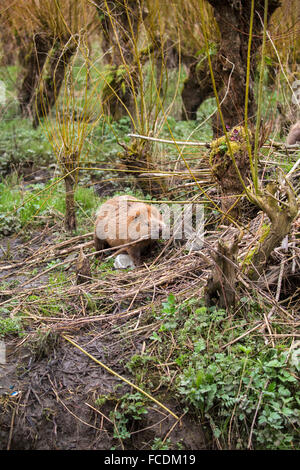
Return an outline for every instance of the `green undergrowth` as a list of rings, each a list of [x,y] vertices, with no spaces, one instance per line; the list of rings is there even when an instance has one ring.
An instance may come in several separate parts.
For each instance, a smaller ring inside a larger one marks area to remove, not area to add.
[[[9,310],[4,308],[0,308],[0,339],[6,337],[4,336],[12,335],[16,335],[20,337],[24,335],[24,330],[22,324],[22,318],[18,317],[11,318],[7,316]]]
[[[65,211],[65,192],[63,183],[56,180],[52,180],[46,183],[42,183],[25,186],[18,178],[15,174],[0,182],[0,235],[5,236],[12,234],[17,234],[26,229],[28,230],[40,225],[45,225],[47,220],[54,223],[57,220],[63,220]],[[77,209],[78,225],[78,232],[85,231],[88,226],[93,227],[94,213],[100,201],[91,187],[77,186],[75,194],[75,201]]]
[[[116,440],[116,444],[113,449],[120,449],[120,441],[126,445],[130,442],[129,439],[134,439],[137,429],[144,426],[143,419],[147,417],[152,404],[151,400],[139,392],[128,392],[120,395],[114,392],[107,395],[100,395],[95,400],[95,405],[100,411],[109,409],[108,416],[113,427],[113,436]],[[154,437],[153,441],[148,443],[152,450],[167,450],[171,449],[180,450],[183,448],[182,444],[179,440],[175,445],[169,438]],[[123,386],[118,385],[114,388],[117,389]]]
[[[256,322],[263,319],[262,308],[250,299],[245,299],[236,315],[232,318],[223,310],[205,307],[201,300],[193,298],[179,303],[171,293],[159,312],[154,312],[154,317],[161,324],[151,335],[143,355],[134,355],[126,366],[135,377],[136,383],[148,390],[161,387],[178,398],[183,405],[196,415],[223,448],[247,449],[248,445],[255,449],[299,449],[299,408],[300,396],[296,381],[299,374],[299,349],[292,348],[292,343],[286,339],[276,343],[275,347],[265,343],[262,334],[258,335],[257,331],[247,335],[235,342],[237,338],[249,331]],[[274,332],[285,335],[285,327],[278,322],[272,325]]]
[[[103,395],[98,397],[95,401],[96,406],[100,408],[109,401],[112,406],[113,403],[113,409],[109,412],[109,417],[114,426],[114,431],[113,436],[118,439],[124,440],[129,438],[131,435],[131,428],[134,422],[139,421],[148,413],[147,408],[147,400],[141,393],[138,392],[134,393],[126,393],[120,397],[113,394],[106,396]]]
[[[18,170],[23,167],[27,167],[34,164],[38,167],[45,165],[54,160],[52,152],[51,146],[42,128],[33,129],[29,119],[24,119],[20,117],[16,116],[11,120],[5,116],[0,121],[0,174],[3,175],[10,173],[14,169]]]

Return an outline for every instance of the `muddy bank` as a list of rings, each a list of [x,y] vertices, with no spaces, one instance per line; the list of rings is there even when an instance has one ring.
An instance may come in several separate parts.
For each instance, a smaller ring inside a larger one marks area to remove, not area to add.
[[[59,336],[49,336],[45,344],[33,344],[29,347],[25,344],[18,347],[16,340],[7,343],[7,363],[0,366],[1,385],[0,394],[0,449],[25,450],[85,450],[89,449],[108,450],[112,448],[130,450],[151,449],[155,439],[168,439],[169,448],[178,449],[178,442],[182,449],[194,450],[208,448],[200,424],[187,415],[174,426],[176,419],[153,402],[147,400],[145,404],[147,411],[140,420],[129,419],[126,425],[131,437],[123,440],[116,438],[116,425],[111,418],[110,412],[115,410],[118,398],[129,392],[136,393],[129,386],[97,364],[86,355]],[[133,380],[120,363],[124,352],[117,341],[114,347],[113,338],[98,340],[87,331],[74,336],[74,340],[89,353],[129,380]],[[173,399],[171,403],[162,402],[180,417],[184,414],[182,406]],[[97,398],[103,395],[113,397],[101,406],[97,405]]]

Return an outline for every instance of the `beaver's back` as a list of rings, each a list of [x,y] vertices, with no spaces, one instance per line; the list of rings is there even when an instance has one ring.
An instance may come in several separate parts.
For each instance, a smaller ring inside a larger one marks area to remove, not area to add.
[[[292,126],[288,135],[287,140],[287,144],[289,145],[293,145],[298,142],[300,143],[300,121],[299,121],[294,125]]]
[[[117,196],[107,201],[101,205],[97,212],[97,218],[95,228],[95,234],[100,240],[104,240],[111,246],[117,246],[128,243],[142,238],[147,240],[151,240],[151,228],[162,221],[162,217],[160,213],[156,208],[144,203],[140,202],[133,196],[123,195],[125,196]]]

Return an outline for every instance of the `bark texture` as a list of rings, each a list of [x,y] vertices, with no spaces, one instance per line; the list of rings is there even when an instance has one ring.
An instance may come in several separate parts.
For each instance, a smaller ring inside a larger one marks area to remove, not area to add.
[[[195,63],[191,64],[189,68],[188,76],[185,80],[181,96],[183,104],[182,115],[182,120],[197,120],[197,111],[200,105],[209,97],[213,95],[213,89],[209,70],[207,61],[204,61],[200,67]]]
[[[35,102],[35,97],[36,89],[40,80],[43,68],[52,45],[52,40],[47,35],[41,34],[35,34],[32,40],[30,39],[26,39],[21,47],[19,57],[24,70],[18,97],[21,112],[24,117],[32,117],[34,113],[33,111]]]
[[[234,308],[236,301],[236,290],[235,288],[237,280],[237,272],[238,266],[237,262],[238,244],[238,236],[234,235],[231,240],[224,241],[220,240],[218,243],[218,249],[216,253],[212,255],[214,261],[214,265],[211,276],[207,283],[206,292],[206,305],[211,306],[216,305],[221,308],[230,309]]]
[[[248,177],[250,177],[250,166],[245,129],[241,126],[237,126],[228,133],[233,159],[231,156],[225,136],[219,138],[214,140],[211,145],[211,150],[209,158],[209,162],[213,178],[215,179],[221,190],[221,208],[224,213],[237,220],[242,214],[243,207],[239,200],[239,195],[243,194],[244,190],[243,184],[238,175],[238,170],[245,185],[248,186]],[[249,132],[250,144],[252,139],[251,134]],[[225,219],[225,223],[229,223],[230,219]]]
[[[61,43],[57,42],[52,49],[49,58],[49,62],[43,77],[39,88],[36,93],[36,97],[33,112],[33,126],[37,127],[39,123],[39,119],[48,115],[51,109],[55,104],[59,94],[65,75],[66,68],[70,62],[72,57],[76,50],[75,45],[72,45],[64,47]]]
[[[101,38],[104,63],[110,66],[107,77],[107,81],[103,89],[103,106],[106,113],[116,120],[123,116],[128,115],[127,108],[131,115],[134,111],[134,95],[138,87],[138,77],[133,40],[137,42],[140,19],[140,11],[138,3],[134,0],[126,0],[112,1],[98,0],[97,3],[101,27]]]
[[[220,34],[220,44],[216,57],[213,61],[213,70],[220,102],[224,99],[221,108],[226,125],[231,128],[243,122],[244,118],[247,59],[249,32],[249,24],[251,8],[251,0],[208,0],[214,11]],[[257,54],[262,43],[263,28],[260,18],[264,18],[264,0],[255,0],[255,11],[253,27],[253,36],[251,48],[251,67],[248,110],[249,118],[254,117],[256,112],[256,104],[254,96],[254,78],[257,62]],[[203,82],[198,80],[200,91],[196,92],[197,86],[197,81],[191,74],[186,83],[187,93],[189,86],[192,90],[190,94],[195,94],[193,109],[186,113],[187,117],[195,118],[195,109],[197,105],[197,96],[201,97],[198,101],[201,105],[206,89]],[[215,137],[220,136],[223,132],[219,117],[217,114],[213,120],[213,131]],[[268,19],[280,5],[280,0],[269,0]],[[185,108],[189,111],[186,103]]]

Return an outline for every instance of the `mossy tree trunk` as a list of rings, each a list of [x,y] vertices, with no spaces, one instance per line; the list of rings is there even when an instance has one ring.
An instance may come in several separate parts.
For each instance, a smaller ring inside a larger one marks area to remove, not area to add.
[[[33,117],[33,110],[35,103],[36,86],[38,86],[44,65],[46,61],[48,54],[52,46],[52,42],[51,38],[44,34],[35,34],[32,39],[25,38],[20,45],[19,59],[24,69],[23,76],[18,94],[18,99],[22,115],[26,117]],[[19,37],[18,39],[19,43],[21,40]]]
[[[97,0],[98,11],[101,27],[101,38],[104,63],[110,66],[107,76],[107,81],[104,86],[102,94],[103,107],[107,115],[110,115],[115,121],[124,116],[134,113],[134,96],[138,88],[138,77],[134,46],[133,44],[138,38],[140,18],[141,13],[139,9],[139,4],[134,0],[121,0],[115,1]]]
[[[221,189],[221,208],[224,214],[231,217],[226,217],[224,221],[227,225],[232,218],[237,220],[243,215],[243,206],[240,201],[240,196],[244,191],[243,182],[246,187],[250,176],[250,165],[245,130],[243,126],[237,126],[227,133],[231,148],[232,156],[228,148],[225,135],[215,140],[211,143],[211,149],[209,157],[209,162],[212,175]],[[250,145],[252,142],[252,135],[249,131]]]
[[[47,69],[43,74],[39,87],[36,92],[36,97],[33,109],[33,126],[36,127],[39,125],[39,119],[48,115],[51,109],[55,104],[58,97],[65,76],[66,68],[70,62],[76,50],[76,46],[73,44],[66,46],[62,43],[57,41],[51,51],[48,62],[45,68]]]
[[[254,280],[258,279],[266,265],[273,250],[280,245],[283,239],[289,234],[293,220],[295,219],[299,211],[299,206],[294,192],[289,183],[287,182],[281,185],[274,183],[270,183],[264,191],[261,191],[260,195],[256,196],[253,195],[253,201],[266,213],[270,220],[270,227],[268,232],[261,242],[258,243],[253,256],[251,265],[248,270],[248,275]]]
[[[134,103],[134,95],[137,90],[138,86],[136,70],[132,68],[130,72],[132,83],[129,83],[127,76],[127,72],[122,65],[120,66],[111,66],[107,75],[105,84],[102,91],[102,104],[105,114],[114,120],[118,120],[124,116],[130,115],[134,116],[134,112],[135,108]]]
[[[234,235],[231,240],[224,241],[219,239],[217,252],[212,255],[214,261],[214,265],[211,276],[208,280],[205,295],[206,305],[211,306],[216,305],[221,308],[230,309],[234,308],[236,301],[236,292],[237,272],[238,266],[237,262],[238,246],[238,236]]]
[[[220,32],[220,43],[218,51],[213,63],[213,70],[220,102],[224,99],[221,108],[226,125],[231,128],[243,122],[244,118],[247,59],[249,32],[249,23],[251,8],[251,0],[242,0],[238,1],[228,0],[207,0],[214,9],[215,18]],[[254,94],[254,78],[256,67],[257,53],[262,43],[263,26],[260,18],[264,18],[264,0],[255,0],[253,31],[253,37],[251,47],[251,68],[249,94],[248,111],[249,118],[254,118],[256,111],[256,104]],[[197,80],[191,73],[185,88],[191,87],[195,96],[193,107],[190,114],[185,116],[195,118],[195,109],[197,105],[197,96],[200,105],[204,95],[205,87],[202,80]],[[215,138],[223,133],[220,118],[217,113],[213,120],[213,129]],[[280,5],[280,0],[269,0],[268,19]],[[195,92],[199,85],[200,90]]]

